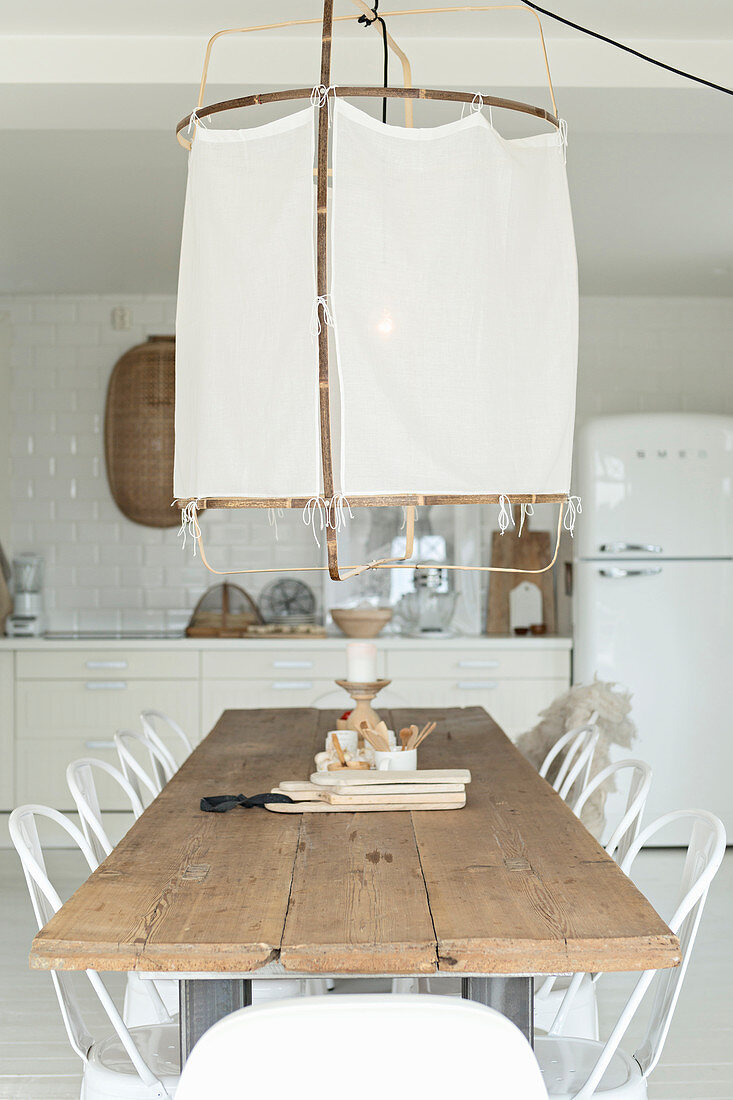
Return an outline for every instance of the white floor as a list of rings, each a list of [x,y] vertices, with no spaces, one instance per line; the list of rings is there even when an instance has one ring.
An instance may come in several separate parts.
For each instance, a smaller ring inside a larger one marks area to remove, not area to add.
[[[16,853],[5,850],[0,851],[0,892],[4,933],[0,947],[0,970],[4,978],[0,995],[0,1097],[9,1100],[77,1100],[80,1087],[80,1062],[67,1043],[49,975],[28,970],[27,954],[34,930],[33,918]],[[651,1080],[648,1093],[652,1100],[733,1100],[733,939],[730,934],[733,915],[733,852],[729,853],[711,892],[694,955],[662,1059]],[[669,888],[679,873],[679,853],[667,851],[646,852],[638,882],[663,914],[674,899]],[[83,876],[80,861],[72,852],[52,851],[48,859],[48,870],[64,898],[72,892]],[[626,975],[605,977],[601,991],[601,1033],[606,1034],[618,1013],[631,980]],[[92,996],[85,995],[91,1031],[96,1034],[108,1030]],[[122,978],[114,976],[109,988],[117,995],[122,991]],[[623,1046],[634,1050],[633,1035]]]

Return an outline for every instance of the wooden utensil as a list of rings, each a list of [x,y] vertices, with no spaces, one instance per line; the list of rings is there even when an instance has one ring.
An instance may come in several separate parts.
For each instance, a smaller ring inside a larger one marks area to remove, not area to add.
[[[411,732],[409,728],[404,728],[399,731],[400,739],[403,751],[407,749],[410,736],[411,736]]]
[[[338,737],[336,733],[332,733],[331,737],[332,745],[336,752],[338,758],[341,765],[345,767],[347,762]]]

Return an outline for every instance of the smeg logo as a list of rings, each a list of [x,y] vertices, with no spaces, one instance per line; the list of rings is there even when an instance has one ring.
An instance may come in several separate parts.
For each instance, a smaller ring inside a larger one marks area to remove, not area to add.
[[[682,460],[693,459],[708,459],[708,452],[704,449],[682,449],[676,450],[658,449],[655,451],[649,451],[638,449],[636,452],[636,457],[641,460],[650,459],[658,459],[662,460],[670,458]]]

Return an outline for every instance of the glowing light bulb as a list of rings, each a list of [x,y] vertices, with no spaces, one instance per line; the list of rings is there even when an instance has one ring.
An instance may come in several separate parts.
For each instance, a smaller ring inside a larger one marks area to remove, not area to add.
[[[391,334],[394,326],[392,318],[387,311],[385,311],[381,320],[377,326],[378,330],[381,334],[386,336]]]

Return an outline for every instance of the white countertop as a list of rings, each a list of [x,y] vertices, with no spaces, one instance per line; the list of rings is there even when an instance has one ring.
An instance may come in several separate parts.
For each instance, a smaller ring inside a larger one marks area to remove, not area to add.
[[[350,639],[343,636],[330,636],[326,638],[304,638],[292,637],[237,639],[208,639],[177,637],[155,637],[147,638],[137,635],[133,637],[116,636],[112,637],[99,636],[78,638],[0,638],[0,651],[84,649],[107,650],[169,650],[173,649],[202,650],[264,649],[290,647],[327,650],[342,649],[350,641],[373,641],[381,650],[420,649],[434,649],[443,650],[462,649],[571,650],[572,638],[552,635],[532,637],[500,636],[458,636],[450,638],[411,638],[386,635],[372,639]]]

